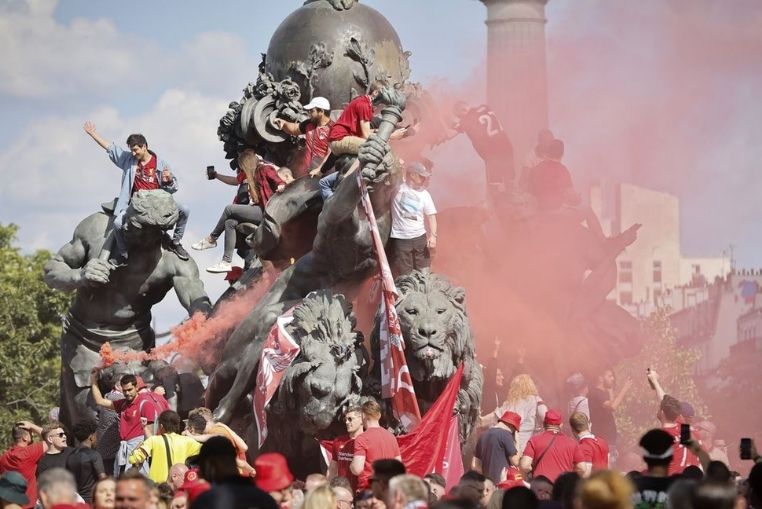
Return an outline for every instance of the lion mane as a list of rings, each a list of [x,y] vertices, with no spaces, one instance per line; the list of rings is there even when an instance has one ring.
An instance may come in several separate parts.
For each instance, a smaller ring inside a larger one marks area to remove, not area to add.
[[[467,315],[464,289],[454,285],[444,277],[425,269],[399,277],[395,283],[400,295],[395,307],[399,316],[402,335],[405,341],[405,356],[411,375],[421,411],[425,413],[443,391],[450,378],[462,363],[464,370],[459,392],[457,409],[460,414],[461,441],[465,442],[478,421],[483,378],[475,357],[475,346],[469,320]],[[380,362],[379,324],[378,317],[372,340],[372,349],[374,357],[374,378],[380,379]]]

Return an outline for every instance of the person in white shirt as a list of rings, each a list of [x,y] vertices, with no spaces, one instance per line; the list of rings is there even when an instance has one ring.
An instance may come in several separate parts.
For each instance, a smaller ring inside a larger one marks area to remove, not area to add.
[[[430,169],[418,162],[413,162],[405,168],[405,178],[393,200],[392,207],[392,216],[391,245],[393,256],[393,269],[396,276],[404,275],[416,270],[430,267],[431,261],[431,251],[436,248],[437,232],[436,209],[430,194],[426,189],[431,173]]]

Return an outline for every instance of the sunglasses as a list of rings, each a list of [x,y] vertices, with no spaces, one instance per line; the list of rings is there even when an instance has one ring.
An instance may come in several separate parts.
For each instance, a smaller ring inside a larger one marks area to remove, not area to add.
[[[59,432],[61,433],[56,433],[50,434],[50,436],[57,437],[62,437],[66,436],[66,433],[64,432]]]

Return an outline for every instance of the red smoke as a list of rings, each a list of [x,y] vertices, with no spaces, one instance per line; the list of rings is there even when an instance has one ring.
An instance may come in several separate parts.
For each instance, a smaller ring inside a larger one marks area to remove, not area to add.
[[[110,343],[105,343],[100,351],[104,368],[116,362],[142,361],[163,359],[174,353],[180,353],[184,357],[195,361],[203,366],[213,366],[218,360],[225,340],[229,334],[251,310],[270,287],[275,278],[271,272],[265,272],[257,283],[220,304],[208,318],[197,312],[186,321],[172,329],[172,340],[147,352],[128,350],[112,350]]]

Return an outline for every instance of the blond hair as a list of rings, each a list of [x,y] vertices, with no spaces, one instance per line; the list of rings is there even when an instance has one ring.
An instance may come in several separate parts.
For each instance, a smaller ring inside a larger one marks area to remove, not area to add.
[[[335,495],[331,487],[326,484],[324,484],[315,488],[307,494],[301,509],[320,509],[335,508],[337,504]]]
[[[631,482],[619,473],[608,470],[603,470],[595,473],[589,478],[583,481],[578,491],[579,509],[632,509],[632,500],[633,486]]]
[[[516,376],[511,380],[505,402],[507,404],[513,404],[523,400],[531,396],[538,396],[538,392],[535,384],[531,377],[527,374],[521,374]]]

